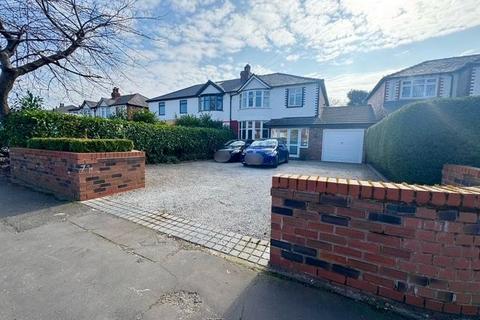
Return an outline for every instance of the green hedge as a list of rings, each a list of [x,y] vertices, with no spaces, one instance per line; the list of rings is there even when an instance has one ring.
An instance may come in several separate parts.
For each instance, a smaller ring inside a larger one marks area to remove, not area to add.
[[[6,117],[3,124],[3,143],[8,146],[18,146],[23,147],[27,145],[27,140],[33,137],[63,137],[101,139],[128,139],[133,141],[135,148],[146,152],[148,163],[171,162],[182,160],[191,160],[211,158],[215,149],[219,147],[232,138],[232,132],[228,129],[193,128],[160,124],[149,124],[138,122],[69,115],[46,111],[26,111],[24,112],[13,112]]]
[[[93,139],[71,138],[32,138],[27,141],[27,147],[29,148],[62,151],[86,153],[91,152],[122,152],[131,151],[134,146],[132,141],[127,139]]]
[[[371,163],[391,181],[426,184],[435,184],[441,182],[441,171],[444,164],[456,164],[476,166],[480,167],[480,97],[468,97],[466,98],[444,99],[430,100],[412,103],[391,114],[378,123],[368,129],[366,135],[366,152],[367,162]]]

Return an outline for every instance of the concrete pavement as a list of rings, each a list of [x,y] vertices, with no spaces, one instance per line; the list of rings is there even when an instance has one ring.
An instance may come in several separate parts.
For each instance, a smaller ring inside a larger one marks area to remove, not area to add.
[[[46,196],[0,181],[0,210],[3,216],[0,225],[0,319],[326,319],[401,319],[395,315],[375,310],[364,304],[324,291],[262,272],[212,254],[197,246],[167,237],[138,225],[77,203],[63,203]],[[8,201],[13,197],[20,200],[14,202]],[[28,207],[24,202],[20,199],[28,199]]]

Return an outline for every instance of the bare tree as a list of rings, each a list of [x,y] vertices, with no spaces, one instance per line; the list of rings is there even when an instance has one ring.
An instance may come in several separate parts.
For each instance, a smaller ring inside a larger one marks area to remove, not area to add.
[[[138,20],[147,18],[137,16],[135,12],[135,0],[0,0],[0,120],[9,112],[8,97],[16,81],[28,77],[31,83],[49,88],[52,83],[59,85],[66,90],[78,90],[80,81],[100,83],[111,79],[111,75],[120,68],[126,59],[132,58],[129,44],[132,37],[148,37],[139,30]]]

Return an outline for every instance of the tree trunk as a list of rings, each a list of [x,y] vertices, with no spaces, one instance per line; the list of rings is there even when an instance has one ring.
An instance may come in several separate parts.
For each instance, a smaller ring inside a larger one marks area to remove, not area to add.
[[[8,103],[8,98],[9,94],[13,87],[16,78],[14,73],[3,70],[2,70],[0,74],[0,121],[9,113],[10,109]]]

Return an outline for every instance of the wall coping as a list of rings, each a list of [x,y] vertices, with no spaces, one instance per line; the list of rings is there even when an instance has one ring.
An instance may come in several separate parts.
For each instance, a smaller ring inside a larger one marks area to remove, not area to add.
[[[355,198],[368,199],[383,201],[397,201],[410,203],[414,202],[420,205],[445,206],[452,206],[476,209],[480,209],[480,187],[462,187],[447,185],[441,185],[430,186],[401,183],[381,182],[318,176],[312,176],[288,174],[277,174],[272,177],[272,188],[279,189],[286,189],[294,191],[329,193],[350,196]]]
[[[43,149],[23,148],[19,148],[15,147],[10,149],[11,156],[16,154],[14,153],[25,153],[38,155],[45,156],[52,156],[71,159],[81,161],[87,160],[108,159],[133,158],[145,158],[145,152],[141,151],[134,150],[126,152],[105,152],[83,153],[63,151],[47,150]]]

